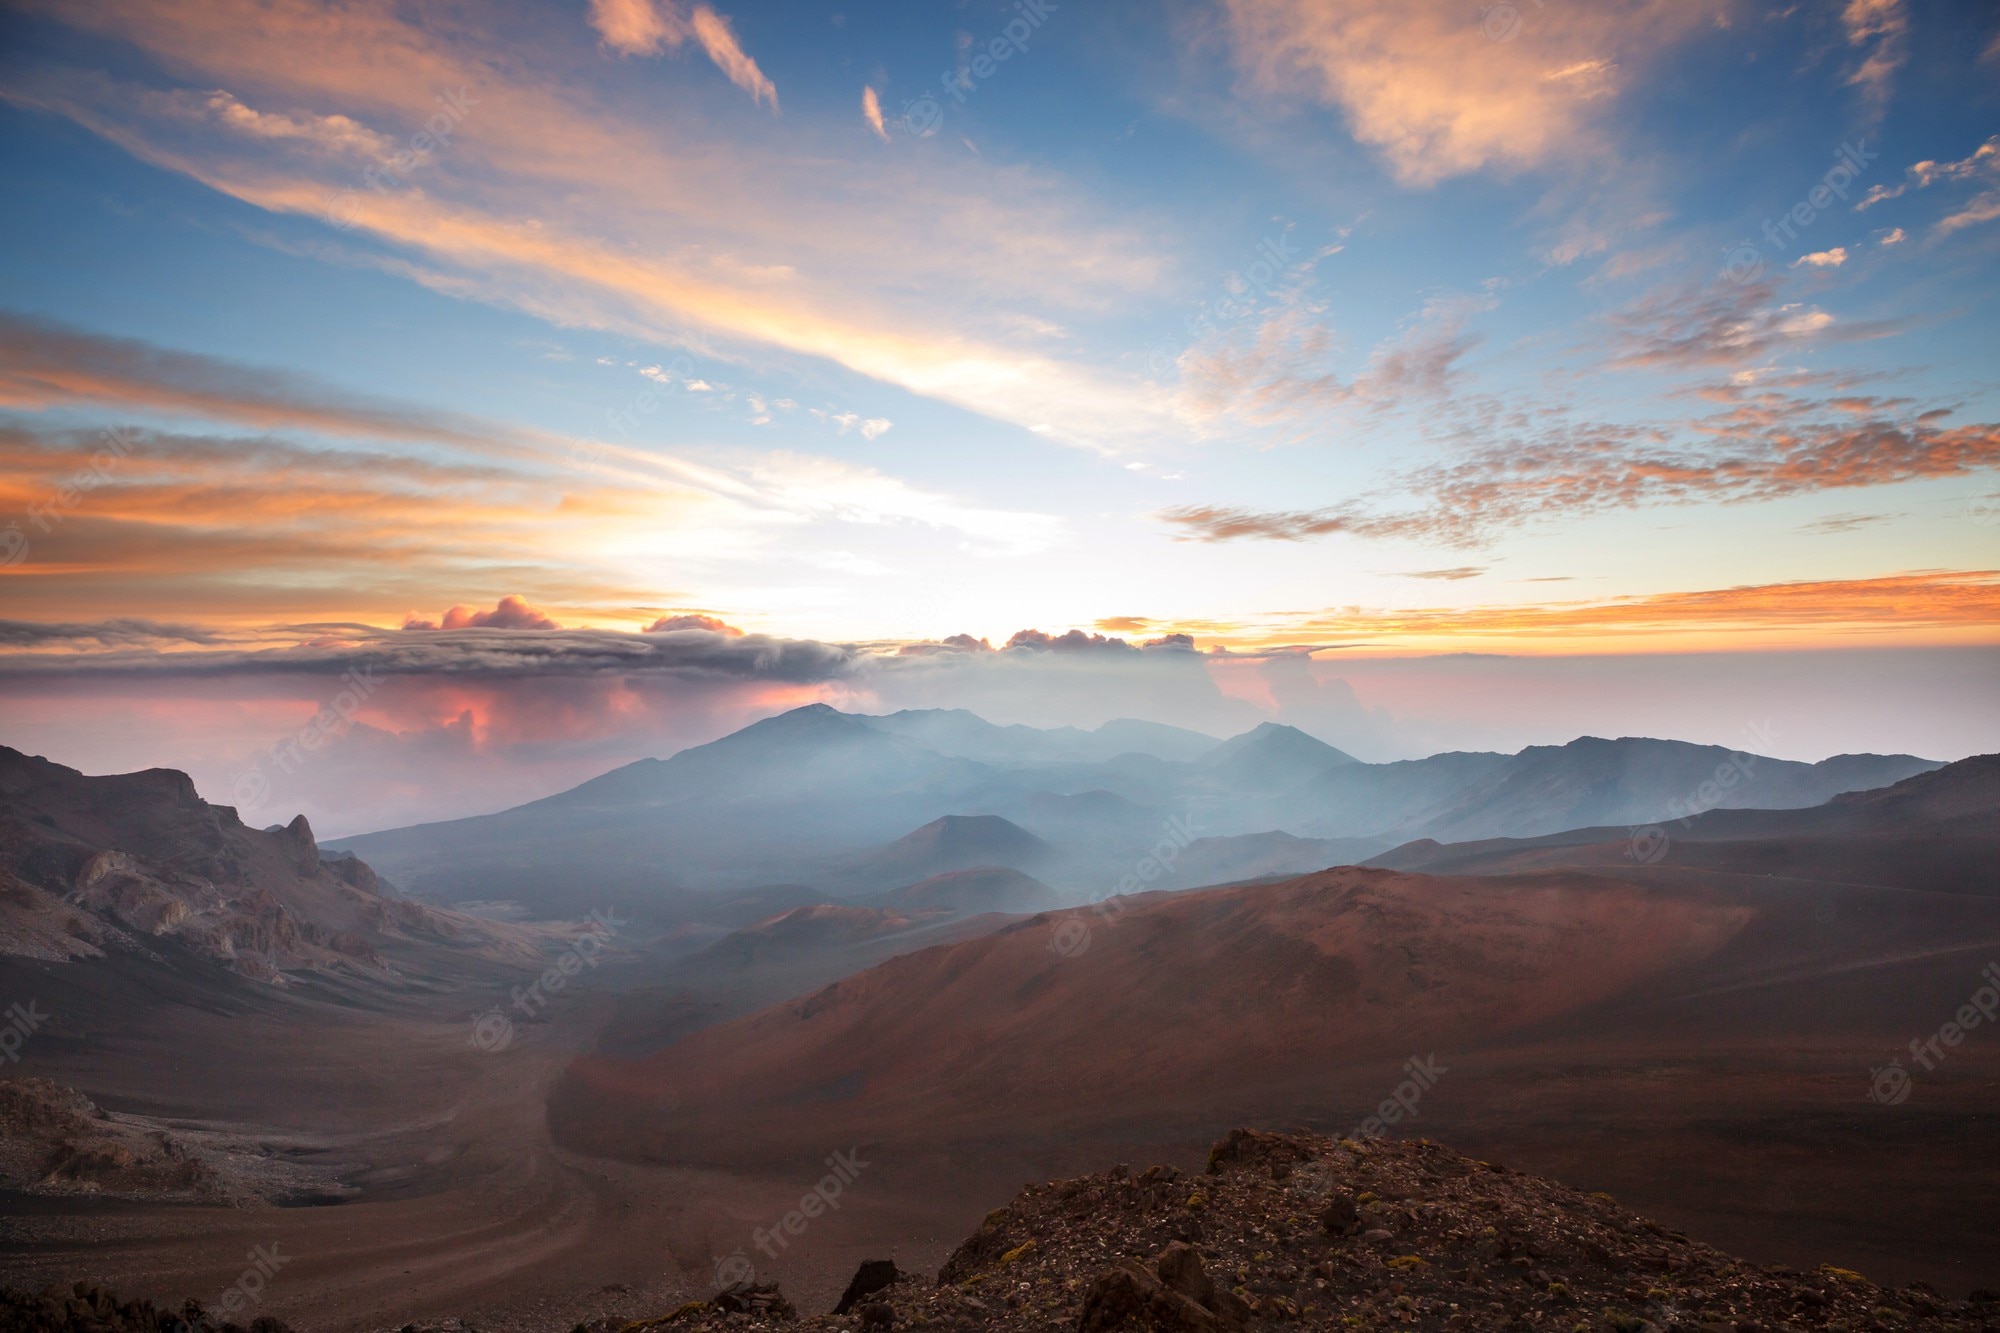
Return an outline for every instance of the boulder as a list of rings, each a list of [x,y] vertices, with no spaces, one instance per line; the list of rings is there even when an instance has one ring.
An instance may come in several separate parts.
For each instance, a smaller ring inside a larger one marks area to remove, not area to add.
[[[863,1301],[906,1277],[897,1267],[893,1260],[881,1259],[862,1262],[833,1311],[834,1315],[845,1315]]]

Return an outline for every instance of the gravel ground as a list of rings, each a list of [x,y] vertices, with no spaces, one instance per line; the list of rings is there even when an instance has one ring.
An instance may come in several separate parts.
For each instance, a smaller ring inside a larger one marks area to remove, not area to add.
[[[1830,1265],[1806,1272],[1748,1264],[1624,1209],[1607,1195],[1589,1194],[1462,1156],[1429,1141],[1342,1140],[1238,1130],[1214,1146],[1206,1173],[1190,1177],[1171,1167],[1128,1169],[1030,1186],[959,1246],[933,1281],[879,1261],[863,1266],[835,1314],[799,1316],[776,1288],[748,1283],[647,1320],[605,1319],[577,1326],[577,1333],[740,1333],[754,1329],[1123,1330],[1352,1329],[1553,1330],[1562,1333],[1779,1333],[1780,1329],[2000,1331],[2000,1294],[1979,1292],[1968,1302],[1948,1302],[1920,1284],[1893,1291]],[[163,1333],[174,1325],[149,1307],[118,1307],[104,1294],[82,1290],[33,1297],[0,1292],[0,1329]],[[477,1333],[456,1320],[404,1327],[399,1333]]]

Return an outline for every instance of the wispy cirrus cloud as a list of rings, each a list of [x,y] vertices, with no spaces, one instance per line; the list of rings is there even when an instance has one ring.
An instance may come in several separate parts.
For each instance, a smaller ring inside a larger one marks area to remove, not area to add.
[[[530,447],[529,433],[487,422],[344,391],[296,373],[247,366],[128,339],[109,337],[0,309],[0,406],[33,410],[62,406],[91,406],[188,416],[264,430],[296,429],[361,439],[435,442],[482,451]]]
[[[1977,187],[1975,193],[1956,204],[1934,226],[1934,235],[1944,236],[1968,227],[2000,219],[2000,134],[1989,137],[1964,158],[1941,162],[1925,158],[1906,169],[1904,180],[1894,185],[1877,184],[1854,206],[1861,212],[1878,204],[1901,197],[1913,189],[1922,190],[1943,183],[1972,183]],[[1903,240],[1903,229],[1896,229],[1881,243],[1887,245]]]
[[[733,360],[778,353],[827,360],[869,377],[1067,442],[1110,452],[1154,440],[1175,421],[1157,391],[1015,335],[1147,289],[1165,262],[1141,220],[1100,209],[1052,174],[969,155],[880,155],[854,162],[830,138],[818,153],[737,125],[722,133],[701,111],[699,89],[668,84],[643,106],[541,76],[479,30],[375,0],[356,0],[333,24],[311,0],[219,0],[199,7],[112,0],[86,9],[45,5],[55,19],[137,46],[167,76],[199,83],[171,89],[58,67],[37,68],[4,90],[12,101],[70,117],[142,158],[271,213],[315,220],[337,214],[348,262],[369,262],[452,295],[511,306],[566,325],[600,328]],[[354,154],[318,142],[256,132],[262,116],[344,118],[365,131],[404,143],[436,113],[440,89],[470,100],[448,150],[430,153],[421,174],[396,189],[364,189]],[[880,197],[929,222],[924,246],[882,246]],[[614,7],[599,16],[620,43],[644,49],[646,12]],[[718,49],[728,25],[688,10],[687,31]],[[949,321],[917,293],[940,283],[962,298]],[[219,87],[231,100],[225,116],[202,100]]]
[[[1223,542],[1248,539],[1296,542],[1339,533],[1370,535],[1381,530],[1373,526],[1387,520],[1374,520],[1356,515],[1351,509],[1331,508],[1307,511],[1259,511],[1241,507],[1209,505],[1188,505],[1166,509],[1159,517],[1177,529],[1180,540]]]
[[[1654,506],[1751,503],[1793,496],[1975,474],[2000,469],[2000,424],[1946,425],[1947,413],[1852,397],[1819,401],[1723,384],[1709,386],[1708,397],[1733,404],[1728,410],[1667,427],[1566,421],[1520,432],[1500,432],[1453,458],[1405,473],[1397,486],[1418,503],[1407,507],[1391,491],[1317,510],[1267,511],[1216,505],[1180,506],[1159,515],[1184,540],[1215,542],[1246,540],[1298,541],[1337,534],[1421,541],[1464,548],[1483,547],[1504,530],[1564,518]]]
[[[1739,284],[1725,281],[1663,287],[1606,316],[1611,336],[1609,368],[1670,370],[1751,367],[1775,353],[1801,348],[1810,343],[1865,341],[1892,336],[1908,327],[1905,322],[1841,320],[1815,305],[1781,299],[1777,280],[1767,279]]]
[[[639,571],[660,559],[711,574],[758,559],[782,539],[808,531],[878,533],[901,527],[939,535],[969,554],[1038,552],[1063,539],[1063,525],[1051,516],[968,502],[856,463],[779,451],[714,453],[703,457],[554,438],[538,431],[352,394],[315,380],[16,317],[0,317],[0,404],[17,410],[0,418],[0,522],[12,517],[13,563],[0,567],[15,607],[67,621],[88,607],[113,613],[123,600],[173,595],[177,604],[232,618],[298,613],[347,615],[412,604],[416,589],[450,585],[485,597],[518,592],[560,607],[644,606],[661,594]],[[28,414],[57,408],[105,422],[178,415],[203,424],[187,430],[119,426],[115,462],[106,465],[102,429],[47,425]]]
[[[1210,425],[1230,420],[1296,427],[1324,419],[1332,411],[1354,408],[1380,412],[1435,403],[1450,396],[1463,375],[1462,362],[1483,340],[1470,321],[1495,305],[1489,296],[1455,293],[1432,296],[1397,332],[1377,345],[1358,369],[1345,377],[1336,366],[1341,345],[1323,304],[1288,291],[1278,304],[1255,319],[1217,330],[1181,354],[1178,405],[1184,415]]]
[[[592,0],[588,19],[609,48],[627,55],[656,55],[694,39],[720,71],[759,103],[768,103],[774,112],[779,108],[776,88],[739,43],[728,20],[705,3],[684,8],[672,0]]]
[[[1871,112],[1879,116],[1889,97],[1895,76],[1907,60],[1909,18],[1903,0],[1849,0],[1842,11],[1841,20],[1849,45],[1864,52],[1861,61],[1847,77],[1848,85],[1860,88]]]
[[[1528,639],[1607,635],[1642,637],[1696,631],[1727,636],[1842,629],[1890,633],[1900,624],[1934,630],[1989,629],[2000,615],[2000,570],[1938,571],[1918,571],[1868,579],[1789,581],[1562,602],[1392,609],[1351,608],[1319,613],[1303,612],[1293,618],[1290,632],[1310,635],[1499,636]]]

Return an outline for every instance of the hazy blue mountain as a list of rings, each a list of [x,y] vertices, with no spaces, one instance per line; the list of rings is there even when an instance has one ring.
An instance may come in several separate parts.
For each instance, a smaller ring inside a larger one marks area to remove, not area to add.
[[[1274,793],[1290,790],[1330,770],[1358,763],[1353,757],[1293,727],[1268,722],[1224,742],[1202,756],[1198,762],[1211,780],[1240,791]]]
[[[1110,892],[1162,838],[1211,840],[1172,881],[1189,884],[1207,874],[1234,879],[1355,859],[1416,838],[1529,837],[1587,825],[1648,823],[1717,806],[1810,807],[1843,790],[1887,785],[1937,765],[1909,756],[1840,756],[1815,765],[1733,754],[1722,748],[1640,738],[1584,739],[1516,754],[1451,753],[1388,764],[1364,764],[1296,729],[1269,723],[1218,744],[1185,730],[1128,720],[1091,731],[997,727],[964,710],[921,710],[867,718],[815,704],[766,719],[706,745],[624,766],[563,793],[494,815],[376,833],[340,842],[415,895],[434,901],[513,900],[540,914],[566,916],[613,903],[689,920],[691,897],[783,883],[853,900],[949,871],[990,864],[1031,872],[1073,902]]]
[[[1130,719],[1113,720],[1091,731],[1072,727],[1041,729],[1017,724],[1000,727],[965,709],[925,709],[861,718],[871,727],[918,742],[942,754],[994,763],[1103,762],[1131,752],[1166,760],[1187,761],[1215,748],[1218,741],[1207,734],[1163,724]]]

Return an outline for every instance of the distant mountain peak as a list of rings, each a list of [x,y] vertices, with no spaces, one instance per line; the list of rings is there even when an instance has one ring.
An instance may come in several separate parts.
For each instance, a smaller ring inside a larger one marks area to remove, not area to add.
[[[1294,788],[1330,770],[1358,764],[1352,756],[1290,725],[1269,721],[1223,742],[1201,757],[1199,763],[1218,780],[1246,790],[1276,791]]]

